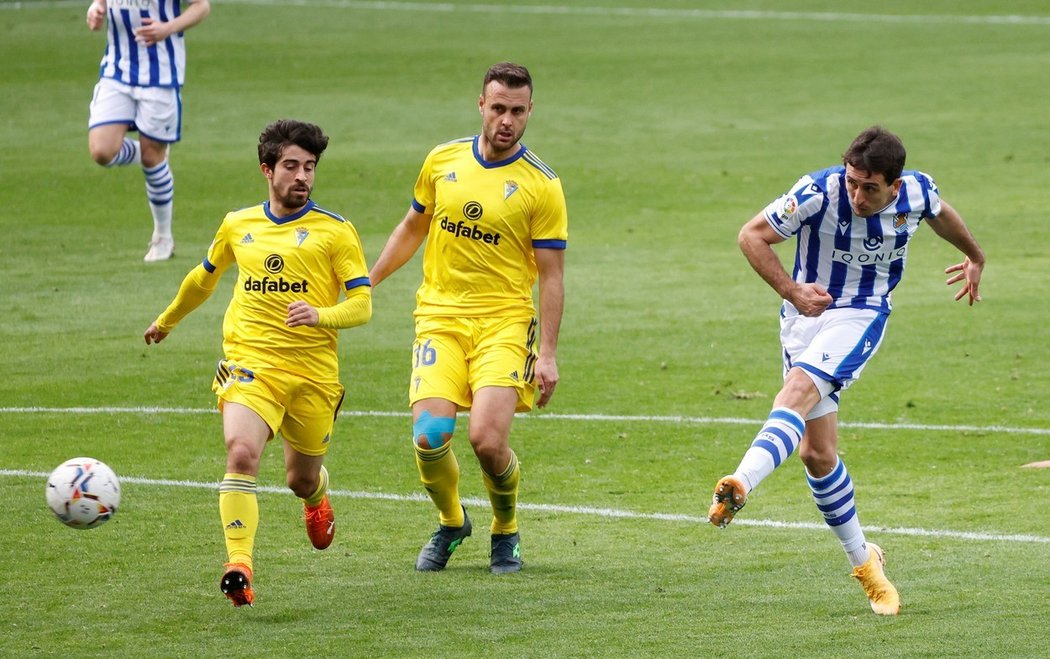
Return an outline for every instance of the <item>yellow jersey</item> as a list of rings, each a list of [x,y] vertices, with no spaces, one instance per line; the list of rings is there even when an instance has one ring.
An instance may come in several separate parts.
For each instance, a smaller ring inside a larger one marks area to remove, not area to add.
[[[233,295],[223,321],[223,347],[226,359],[248,367],[269,366],[320,382],[338,382],[337,329],[301,326],[292,328],[285,324],[288,304],[300,299],[319,309],[338,304],[340,291],[359,293],[359,287],[370,287],[367,266],[359,236],[352,224],[338,215],[320,208],[311,200],[301,210],[281,219],[271,214],[268,202],[226,214],[202,264],[211,279],[218,279],[230,265],[237,263],[238,275]],[[158,326],[165,330],[184,315],[178,298],[158,320]]]
[[[478,149],[478,135],[439,145],[428,154],[414,188],[413,209],[432,217],[423,258],[423,281],[417,292],[416,316],[534,316],[532,289],[538,275],[534,249],[566,249],[567,237],[567,211],[561,183],[556,173],[522,144],[514,155],[499,162],[485,162]]]

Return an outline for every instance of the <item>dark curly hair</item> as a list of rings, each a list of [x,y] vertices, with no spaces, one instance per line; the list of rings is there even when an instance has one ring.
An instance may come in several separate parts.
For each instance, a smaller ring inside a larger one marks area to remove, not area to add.
[[[280,158],[285,147],[291,144],[298,146],[315,156],[318,162],[328,143],[329,139],[318,125],[289,119],[282,119],[269,124],[259,136],[258,152],[260,165],[264,163],[272,169]]]

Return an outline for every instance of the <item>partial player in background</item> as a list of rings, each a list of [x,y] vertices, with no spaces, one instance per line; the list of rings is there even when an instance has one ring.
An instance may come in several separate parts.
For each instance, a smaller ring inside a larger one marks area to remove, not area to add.
[[[180,0],[93,0],[87,11],[86,22],[91,31],[99,30],[108,22],[106,49],[101,62],[99,76],[90,105],[89,128],[89,150],[94,161],[106,167],[140,164],[145,177],[146,193],[153,219],[154,229],[144,261],[152,262],[170,259],[174,253],[172,226],[174,180],[168,162],[169,145],[180,140],[182,107],[180,91],[184,83],[186,56],[183,32],[203,21],[210,11],[210,0],[191,0],[184,8]],[[138,131],[138,140],[128,137],[129,130]]]
[[[310,197],[318,161],[329,140],[316,125],[284,119],[267,126],[258,140],[259,167],[267,180],[269,196],[267,202],[227,214],[219,228],[204,260],[186,275],[173,302],[144,333],[146,344],[161,342],[183,318],[212,294],[223,272],[236,263],[239,276],[223,323],[224,357],[219,363],[212,386],[218,398],[227,453],[226,472],[219,490],[219,508],[229,557],[220,587],[236,606],[253,603],[253,547],[259,521],[257,478],[261,456],[268,441],[278,434],[282,435],[287,486],[303,501],[307,535],[316,549],[326,549],[334,538],[335,518],[327,493],[330,478],[323,464],[345,388],[340,384],[337,350],[338,330],[362,325],[371,318],[371,290],[360,238],[350,222],[316,205]]]
[[[532,408],[535,388],[539,388],[538,408],[547,405],[559,380],[556,353],[564,300],[563,270],[567,233],[567,211],[559,177],[520,142],[532,109],[532,80],[525,66],[503,62],[488,69],[477,104],[482,120],[482,133],[434,147],[426,159],[416,183],[410,209],[392,233],[370,273],[375,286],[407,262],[424,242],[423,281],[418,291],[409,396],[413,412],[413,444],[420,479],[439,511],[439,527],[417,557],[416,570],[441,571],[458,545],[471,534],[472,525],[459,499],[459,465],[451,445],[458,410],[470,410],[469,440],[480,464],[492,507],[490,571],[497,574],[520,571],[522,564],[516,507],[520,474],[519,462],[508,441],[514,413]],[[532,288],[538,277],[539,321],[533,303]]]
[[[724,528],[747,501],[747,494],[798,448],[815,503],[843,547],[875,614],[896,615],[899,610],[899,593],[883,572],[884,554],[878,546],[867,542],[856,513],[853,482],[836,449],[839,393],[855,381],[881,344],[891,309],[890,294],[903,275],[909,242],[923,221],[964,255],[963,261],[946,269],[948,285],[964,282],[955,299],[967,297],[970,305],[980,300],[978,288],[986,257],[959,214],[941,199],[933,179],[922,171],[904,170],[906,150],[897,136],[878,126],[861,132],[843,156],[844,164],[804,175],[792,188],[744,225],[739,235],[739,245],[754,270],[785,300],[781,310],[781,337],[785,383],[774,400],[772,412],[734,472],[716,483],[708,521]],[[789,276],[771,247],[792,237],[797,237],[793,274]]]

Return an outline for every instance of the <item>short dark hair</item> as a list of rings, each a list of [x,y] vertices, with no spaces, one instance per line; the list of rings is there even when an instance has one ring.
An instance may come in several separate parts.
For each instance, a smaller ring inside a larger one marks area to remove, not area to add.
[[[901,176],[906,161],[906,150],[899,137],[880,126],[872,126],[856,137],[842,157],[843,163],[872,174],[882,174],[889,185]]]
[[[282,119],[269,124],[259,136],[258,152],[260,164],[265,164],[272,169],[280,158],[285,147],[292,144],[296,145],[310,153],[319,161],[328,144],[329,139],[318,125],[289,119]]]
[[[482,92],[483,96],[489,83],[493,81],[497,81],[509,88],[514,89],[524,87],[528,87],[531,95],[533,88],[532,78],[527,68],[521,65],[510,62],[501,62],[490,67],[486,73],[483,81]]]

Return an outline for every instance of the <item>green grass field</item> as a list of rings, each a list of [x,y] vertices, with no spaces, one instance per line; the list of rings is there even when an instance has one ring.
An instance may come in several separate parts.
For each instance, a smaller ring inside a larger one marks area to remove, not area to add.
[[[182,140],[174,149],[177,257],[147,268],[141,261],[151,229],[139,170],[102,170],[87,153],[87,109],[105,39],[84,27],[85,2],[0,2],[0,365],[0,575],[0,656],[965,656],[1050,656],[1050,471],[1021,467],[1050,457],[1050,348],[1047,339],[1047,170],[1050,16],[1044,2],[904,2],[612,0],[516,0],[512,3],[218,0],[208,21],[188,33],[189,67]],[[224,553],[216,502],[225,457],[209,382],[221,349],[220,325],[233,277],[161,346],[147,349],[140,337],[205,250],[225,212],[264,200],[266,187],[254,160],[257,135],[270,120],[290,116],[320,123],[333,139],[319,169],[314,199],[354,221],[371,261],[407,208],[422,158],[434,144],[479,130],[476,99],[486,66],[506,58],[527,64],[536,78],[535,109],[524,141],[561,175],[570,209],[566,313],[558,355],[562,381],[550,408],[516,420],[512,440],[523,465],[521,520],[525,571],[500,579],[488,574],[484,492],[476,463],[461,439],[462,489],[477,529],[442,574],[417,574],[412,562],[435,522],[413,466],[405,393],[419,257],[378,289],[372,323],[341,335],[342,374],[349,393],[328,460],[340,530],[332,549],[317,553],[304,537],[300,504],[285,490],[278,446],[264,455],[255,609],[235,611],[217,589]],[[880,122],[903,136],[912,166],[933,174],[944,197],[963,214],[988,254],[980,306],[954,304],[942,270],[960,258],[927,228],[916,238],[882,351],[843,400],[841,450],[857,485],[858,509],[869,538],[883,546],[904,607],[894,620],[872,615],[839,547],[813,507],[797,457],[764,482],[733,526],[720,532],[704,522],[712,484],[735,466],[767,412],[780,379],[775,295],[753,274],[734,243],[739,226],[806,172],[835,163],[856,132]],[[123,477],[123,507],[112,521],[93,531],[77,532],[57,524],[44,504],[45,473],[75,454],[102,458]]]

